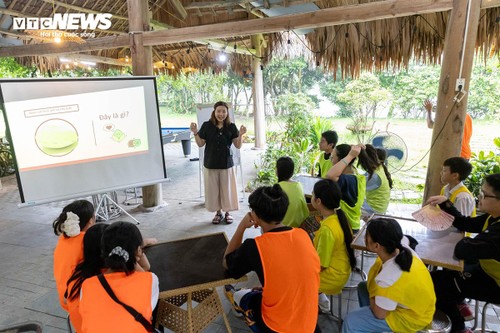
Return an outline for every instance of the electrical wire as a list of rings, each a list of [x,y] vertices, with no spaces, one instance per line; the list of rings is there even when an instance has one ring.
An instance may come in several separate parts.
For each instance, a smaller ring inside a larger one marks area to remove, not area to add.
[[[444,40],[445,38],[439,34],[439,33],[436,28],[432,25],[430,23],[426,18],[419,14],[420,15],[416,15],[417,19],[418,17],[421,18],[423,20],[424,20],[425,23],[434,30],[436,37],[437,35],[440,39]]]
[[[336,40],[339,35],[339,31],[343,28],[345,27],[345,25],[341,25],[335,32],[335,36],[332,40],[327,46],[320,50],[316,51],[312,50],[297,33],[293,30],[291,31],[307,49],[311,52],[316,54],[320,54],[327,50],[327,49],[331,47]]]
[[[402,23],[398,32],[396,36],[386,45],[387,44],[382,45],[378,45],[372,42],[369,38],[362,34],[357,25],[358,24],[350,23],[350,24],[354,26],[360,36],[361,36],[365,39],[376,48],[383,48],[391,46],[397,39],[399,39],[401,33],[407,22],[408,23],[409,22],[409,18],[406,17],[405,20],[406,21]]]

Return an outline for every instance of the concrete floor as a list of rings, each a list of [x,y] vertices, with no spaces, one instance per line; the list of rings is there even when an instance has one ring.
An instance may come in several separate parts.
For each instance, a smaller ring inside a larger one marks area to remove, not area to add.
[[[3,187],[0,191],[0,262],[2,266],[0,273],[0,328],[27,321],[37,321],[43,324],[45,332],[66,333],[66,314],[59,306],[52,272],[53,262],[52,254],[58,238],[53,233],[51,223],[69,201],[19,209],[17,205],[20,201],[15,177],[10,176],[1,179]],[[183,156],[180,143],[165,144],[165,157],[169,181],[163,184],[163,197],[168,206],[151,213],[146,213],[137,208],[134,200],[128,200],[131,205],[122,204],[126,198],[124,191],[117,192],[118,200],[122,207],[141,223],[139,227],[144,237],[154,237],[161,241],[179,239],[216,232],[225,232],[230,239],[238,223],[248,210],[247,199],[249,194],[240,192],[240,210],[234,213],[235,222],[231,225],[214,225],[210,223],[213,214],[204,209],[204,201],[200,194],[198,162],[193,162]],[[251,144],[245,144],[241,153],[243,163],[242,170],[245,185],[255,174],[254,161],[258,161],[261,151],[251,149]],[[219,290],[233,332],[250,332],[242,320],[232,315],[230,304]],[[358,307],[356,290],[345,290],[342,295],[343,314]],[[338,332],[337,324],[330,315],[320,313],[319,322],[323,332]],[[413,205],[390,205],[390,214],[400,216],[407,216],[417,207]],[[488,311],[488,326],[500,331],[500,322],[497,309]],[[218,318],[204,332],[226,332],[222,318]],[[251,274],[248,280],[237,287],[255,286],[259,283],[255,275]],[[247,230],[245,237],[254,237],[260,234],[259,230]],[[122,214],[117,220],[132,221],[127,215]],[[241,173],[238,169],[238,182],[241,191]],[[359,281],[359,276],[354,275],[352,285]],[[337,301],[334,297],[334,313],[337,313]],[[198,150],[193,146],[193,157],[197,156]]]

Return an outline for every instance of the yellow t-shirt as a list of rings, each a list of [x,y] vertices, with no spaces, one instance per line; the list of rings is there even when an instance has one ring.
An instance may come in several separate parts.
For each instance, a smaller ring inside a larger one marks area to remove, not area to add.
[[[326,175],[327,173],[333,165],[330,159],[325,159],[324,157],[325,153],[323,152],[322,152],[318,155],[317,162],[318,163],[320,170],[320,177],[322,178],[326,178]]]
[[[329,216],[322,221],[320,228],[316,231],[314,239],[314,246],[320,258],[320,263],[322,270],[320,273],[320,291],[331,295],[340,293],[350,277],[351,270],[349,258],[345,244],[344,235],[340,223],[336,214]]]
[[[435,310],[435,306],[436,298],[433,283],[429,272],[418,256],[414,255],[411,267],[409,272],[403,271],[398,280],[388,287],[381,287],[376,283],[375,278],[381,270],[383,263],[378,257],[369,272],[367,284],[370,297],[383,296],[403,306],[397,306],[395,310],[389,312],[385,319],[388,325],[393,332],[404,333],[412,333],[421,330],[432,321]]]
[[[282,181],[278,183],[286,194],[287,194],[289,202],[288,208],[282,223],[284,225],[292,227],[299,227],[309,214],[309,212],[303,191],[302,185],[298,182],[286,181]]]

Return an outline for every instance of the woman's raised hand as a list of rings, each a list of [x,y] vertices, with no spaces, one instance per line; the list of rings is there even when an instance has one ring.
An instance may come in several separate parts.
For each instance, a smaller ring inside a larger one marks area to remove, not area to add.
[[[198,132],[197,125],[195,122],[192,122],[190,125],[190,130],[194,133],[196,134]]]
[[[247,130],[245,126],[243,125],[241,125],[240,128],[239,133],[240,131],[240,136],[244,135],[245,133],[246,135]]]
[[[364,145],[360,144],[356,145],[352,145],[349,154],[351,156],[354,158],[356,158],[360,153],[363,148],[364,150]]]

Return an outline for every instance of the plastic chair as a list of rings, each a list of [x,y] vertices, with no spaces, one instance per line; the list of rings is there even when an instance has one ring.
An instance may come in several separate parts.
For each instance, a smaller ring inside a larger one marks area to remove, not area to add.
[[[26,322],[7,327],[2,327],[0,328],[0,332],[18,333],[25,332],[38,333],[42,333],[43,327],[43,325],[38,322],[34,321],[32,322]]]

